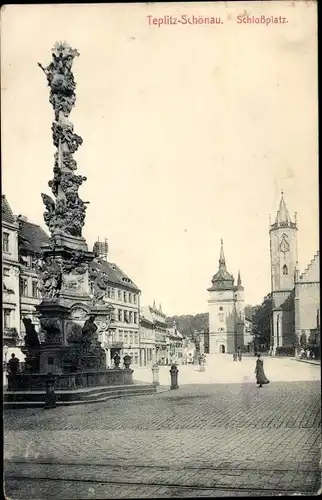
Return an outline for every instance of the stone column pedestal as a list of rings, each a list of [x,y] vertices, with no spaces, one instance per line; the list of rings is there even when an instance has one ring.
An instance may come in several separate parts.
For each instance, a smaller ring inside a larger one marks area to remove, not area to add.
[[[152,367],[153,385],[158,386],[160,385],[159,380],[159,366],[156,364],[155,363]]]
[[[135,371],[129,368],[124,368],[124,383],[125,385],[129,385],[133,384],[133,372]]]

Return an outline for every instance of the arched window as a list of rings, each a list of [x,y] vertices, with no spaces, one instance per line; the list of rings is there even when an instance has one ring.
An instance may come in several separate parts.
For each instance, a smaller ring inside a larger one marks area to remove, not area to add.
[[[283,268],[283,275],[288,275],[288,269],[286,265],[284,265]]]

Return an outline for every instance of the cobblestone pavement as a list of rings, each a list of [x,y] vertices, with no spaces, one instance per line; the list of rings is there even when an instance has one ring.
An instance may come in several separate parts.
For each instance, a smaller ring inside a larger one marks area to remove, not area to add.
[[[320,451],[320,383],[310,380],[306,382],[276,382],[259,389],[253,384],[182,385],[178,390],[131,398],[110,400],[105,403],[74,407],[60,407],[53,410],[31,409],[5,411],[5,453],[6,495],[12,499],[68,499],[149,498],[243,496],[269,496],[281,494],[307,493],[313,495],[318,491],[321,481],[319,469]],[[294,363],[297,369],[305,365]]]

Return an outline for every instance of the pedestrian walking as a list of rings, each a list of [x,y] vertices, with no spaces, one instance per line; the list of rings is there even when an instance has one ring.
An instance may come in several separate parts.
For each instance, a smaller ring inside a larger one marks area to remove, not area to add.
[[[233,354],[233,361],[237,361],[237,354],[235,351]]]
[[[264,383],[265,384],[268,384],[269,382],[264,372],[263,363],[263,361],[260,354],[257,354],[257,358],[255,370],[256,378],[256,382],[258,385],[258,387],[262,387]]]
[[[11,356],[11,358],[8,363],[8,390],[12,390],[16,389],[16,376],[19,371],[19,359],[15,357],[15,356],[14,352]]]
[[[241,361],[242,361],[242,354],[239,348],[238,353],[238,360]]]

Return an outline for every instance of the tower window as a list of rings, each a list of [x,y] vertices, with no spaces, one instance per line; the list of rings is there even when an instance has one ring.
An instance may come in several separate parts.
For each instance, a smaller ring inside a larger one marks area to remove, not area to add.
[[[284,265],[283,268],[283,275],[288,275],[288,269],[286,265]]]
[[[221,307],[220,305],[219,310],[222,311],[223,309],[222,305]]]
[[[220,323],[221,322],[225,321],[224,320],[224,314],[220,313],[219,316]]]

